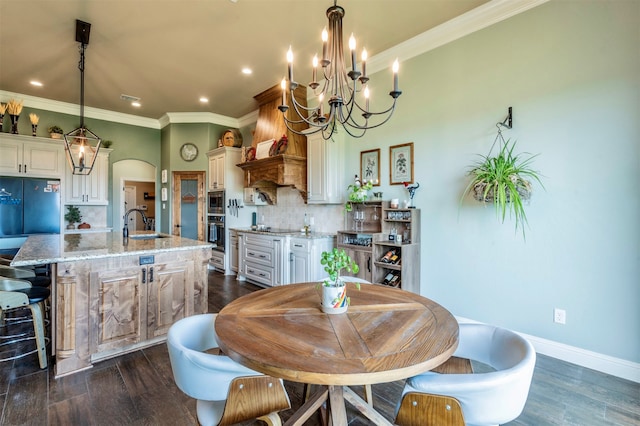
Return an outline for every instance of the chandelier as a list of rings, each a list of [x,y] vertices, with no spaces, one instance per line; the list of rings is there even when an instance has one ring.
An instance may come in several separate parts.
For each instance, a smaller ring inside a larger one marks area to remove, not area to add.
[[[319,61],[316,54],[313,59],[312,80],[308,85],[317,97],[317,107],[307,107],[298,103],[294,96],[294,90],[300,85],[293,79],[293,54],[290,46],[287,54],[290,101],[296,113],[287,117],[288,106],[287,102],[287,80],[283,79],[281,83],[282,92],[282,103],[278,108],[282,112],[286,126],[292,132],[298,134],[308,134],[321,132],[325,140],[329,139],[336,130],[336,126],[340,124],[350,136],[358,138],[363,136],[366,130],[380,126],[390,119],[394,111],[397,99],[402,93],[398,88],[398,60],[393,63],[393,89],[389,94],[394,101],[386,111],[372,112],[369,108],[370,93],[367,83],[369,79],[366,72],[367,49],[362,49],[362,71],[358,70],[356,60],[356,41],[352,34],[349,40],[349,45],[351,60],[351,69],[347,71],[343,47],[342,19],[345,14],[345,10],[334,1],[334,5],[327,10],[328,32],[326,28],[322,31],[322,57]],[[295,130],[293,125],[306,124],[310,127],[302,131]],[[321,82],[317,82],[318,66],[320,64]],[[329,111],[325,114],[325,101]]]
[[[78,67],[80,71],[81,78],[80,95],[80,126],[76,129],[64,135],[65,145],[68,161],[73,175],[87,175],[91,173],[102,141],[97,135],[85,127],[84,122],[84,80],[85,58],[85,49],[89,42],[91,24],[76,19],[76,41],[80,43],[80,59]]]

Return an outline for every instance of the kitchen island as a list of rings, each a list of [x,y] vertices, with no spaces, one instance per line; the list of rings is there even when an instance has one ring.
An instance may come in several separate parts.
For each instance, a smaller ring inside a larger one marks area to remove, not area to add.
[[[94,362],[164,341],[169,327],[181,318],[207,311],[207,265],[211,250],[211,244],[184,238],[142,231],[124,240],[119,232],[29,236],[11,263],[14,266],[52,264],[52,350],[56,357],[55,377],[67,375],[91,367]]]

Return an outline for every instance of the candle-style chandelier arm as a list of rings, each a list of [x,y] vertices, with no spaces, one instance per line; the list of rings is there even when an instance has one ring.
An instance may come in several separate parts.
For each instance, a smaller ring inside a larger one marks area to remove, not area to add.
[[[391,106],[383,111],[371,112],[369,108],[369,92],[367,86],[369,79],[366,73],[367,52],[363,48],[361,70],[356,61],[356,41],[352,34],[349,40],[351,67],[349,71],[344,57],[342,19],[345,13],[344,9],[336,4],[338,0],[334,0],[334,5],[327,10],[328,26],[322,33],[322,56],[320,62],[316,55],[313,60],[313,71],[312,80],[309,85],[318,100],[316,107],[307,107],[300,104],[293,95],[298,85],[293,79],[293,55],[291,47],[287,53],[289,87],[293,111],[287,112],[289,107],[286,103],[286,81],[282,80],[283,103],[279,108],[283,114],[285,123],[289,131],[298,134],[309,134],[321,131],[324,139],[329,139],[336,130],[336,125],[340,124],[350,136],[357,138],[362,137],[368,129],[378,127],[388,122],[395,109],[397,99],[402,93],[398,88],[398,66],[397,59],[393,66],[393,89],[389,94],[393,99]],[[302,130],[296,130],[291,127],[305,123],[309,128]],[[321,72],[322,82],[316,81],[318,73],[317,68],[320,64],[322,68]],[[362,92],[364,96],[364,106],[357,99]],[[328,118],[324,111],[325,103],[329,109]],[[298,116],[299,120],[292,118],[293,112]]]

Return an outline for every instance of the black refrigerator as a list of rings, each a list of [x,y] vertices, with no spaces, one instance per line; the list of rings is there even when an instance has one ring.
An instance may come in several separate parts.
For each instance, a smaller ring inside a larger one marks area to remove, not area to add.
[[[60,181],[55,179],[10,177],[0,177],[0,238],[33,234],[53,234],[60,233],[60,211],[61,207],[60,186]]]

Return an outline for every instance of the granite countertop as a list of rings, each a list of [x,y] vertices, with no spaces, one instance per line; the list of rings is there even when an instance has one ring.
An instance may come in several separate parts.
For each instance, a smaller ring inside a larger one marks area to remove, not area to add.
[[[288,236],[294,238],[316,239],[331,238],[335,238],[337,234],[317,232],[313,232],[306,234],[298,230],[271,229],[268,231],[253,230],[249,228],[231,228],[231,230],[238,232],[272,236]]]
[[[213,247],[213,244],[195,240],[163,234],[167,238],[143,239],[134,239],[135,235],[158,234],[152,231],[141,231],[139,232],[131,233],[125,246],[121,232],[112,232],[69,234],[35,235],[29,236],[12,261],[11,266],[22,266],[85,260],[107,257],[123,256],[185,250]]]

